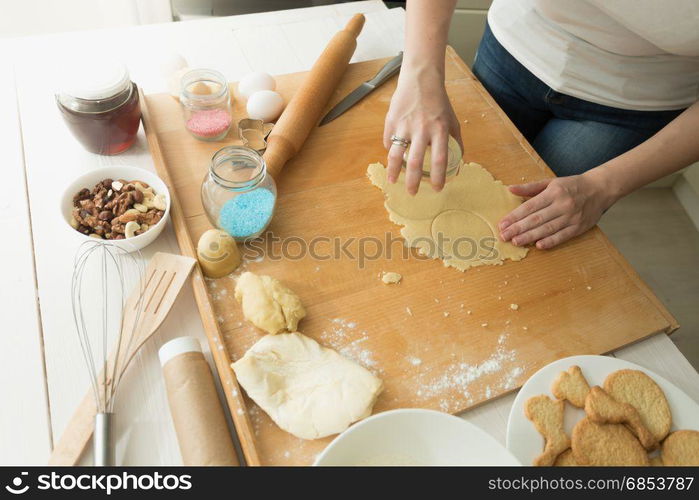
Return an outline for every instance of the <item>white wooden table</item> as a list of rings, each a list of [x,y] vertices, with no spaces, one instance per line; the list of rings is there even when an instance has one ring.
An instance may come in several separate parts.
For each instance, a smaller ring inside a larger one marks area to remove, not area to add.
[[[153,168],[142,131],[131,150],[114,157],[102,157],[85,152],[70,134],[59,115],[53,97],[55,77],[60,73],[62,57],[86,46],[115,50],[128,63],[132,77],[147,93],[166,90],[159,66],[164,54],[181,53],[192,67],[214,67],[233,81],[256,69],[278,74],[308,70],[328,39],[357,11],[368,15],[353,61],[392,56],[402,49],[404,17],[402,9],[388,10],[380,1],[372,1],[207,20],[4,40],[0,44],[0,60],[5,61],[0,76],[0,153],[4,175],[0,188],[0,212],[1,256],[3,278],[0,293],[0,317],[4,318],[0,348],[0,464],[46,464],[54,440],[58,438],[87,387],[87,376],[70,315],[69,280],[77,241],[66,236],[66,228],[59,215],[58,200],[64,185],[76,176],[95,167],[116,164]],[[184,335],[197,335],[208,350],[190,286],[186,287],[160,332],[143,348],[122,386],[117,404],[119,442],[116,453],[120,463],[134,465],[180,464],[180,458],[163,386],[156,349],[168,339]],[[613,353],[618,357],[640,364],[668,378],[699,402],[699,376],[666,335],[660,335]],[[506,421],[513,398],[512,394],[465,413],[464,417],[492,434],[500,443],[505,441]],[[171,227],[157,241],[144,251],[145,259],[157,251],[179,251]]]

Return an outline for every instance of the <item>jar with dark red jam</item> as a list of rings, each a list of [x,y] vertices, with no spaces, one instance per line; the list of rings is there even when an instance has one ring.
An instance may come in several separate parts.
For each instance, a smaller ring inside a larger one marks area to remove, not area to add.
[[[130,79],[127,68],[122,64],[103,61],[84,65],[79,69],[66,69],[67,76],[62,89],[56,96],[57,103],[65,121],[75,138],[90,152],[105,155],[115,155],[128,149],[135,141],[139,127],[141,114],[139,101],[138,88]]]

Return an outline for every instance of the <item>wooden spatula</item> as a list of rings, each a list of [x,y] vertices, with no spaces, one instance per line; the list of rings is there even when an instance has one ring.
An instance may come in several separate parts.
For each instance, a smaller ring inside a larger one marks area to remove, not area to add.
[[[168,314],[195,263],[195,259],[183,256],[159,252],[152,257],[146,269],[143,296],[138,315],[140,290],[135,290],[129,297],[125,305],[122,317],[122,333],[120,346],[115,346],[110,354],[107,366],[109,373],[115,373],[115,380],[107,379],[106,384],[118,384],[131,361],[139,349],[157,330]],[[96,408],[92,391],[88,390],[81,403],[72,416],[60,439],[54,448],[48,463],[50,465],[76,465],[92,435]],[[116,371],[111,370],[117,360]],[[104,380],[100,373],[99,380]]]

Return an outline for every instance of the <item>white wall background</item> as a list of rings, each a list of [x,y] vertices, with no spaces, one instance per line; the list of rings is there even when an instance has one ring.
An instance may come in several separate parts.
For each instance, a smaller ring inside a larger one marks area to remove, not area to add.
[[[159,23],[172,21],[170,0],[0,0],[0,37],[9,37],[92,29]]]

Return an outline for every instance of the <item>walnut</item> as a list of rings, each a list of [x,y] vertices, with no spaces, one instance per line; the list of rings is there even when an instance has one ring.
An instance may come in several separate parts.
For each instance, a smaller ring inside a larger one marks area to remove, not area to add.
[[[89,215],[88,217],[84,218],[84,220],[85,224],[91,227],[96,227],[98,226],[100,221],[99,220],[95,215]]]
[[[130,208],[132,207],[133,201],[132,193],[128,192],[124,192],[118,196],[116,200],[116,211],[113,213],[117,216],[120,216]]]
[[[76,208],[80,206],[80,201],[85,200],[90,198],[91,194],[89,190],[85,188],[82,188],[73,198],[73,204]]]
[[[95,205],[99,210],[103,209],[108,200],[108,189],[102,188],[94,194],[93,199]]]
[[[123,235],[123,234],[125,230],[125,223],[120,222],[120,221],[116,218],[112,220],[111,227],[111,232],[114,233],[118,233]]]
[[[146,224],[151,227],[156,224],[160,221],[164,213],[163,211],[153,209],[143,214],[139,218],[139,223]]]
[[[86,211],[92,214],[96,211],[95,203],[90,199],[80,200],[79,204],[83,211]]]

